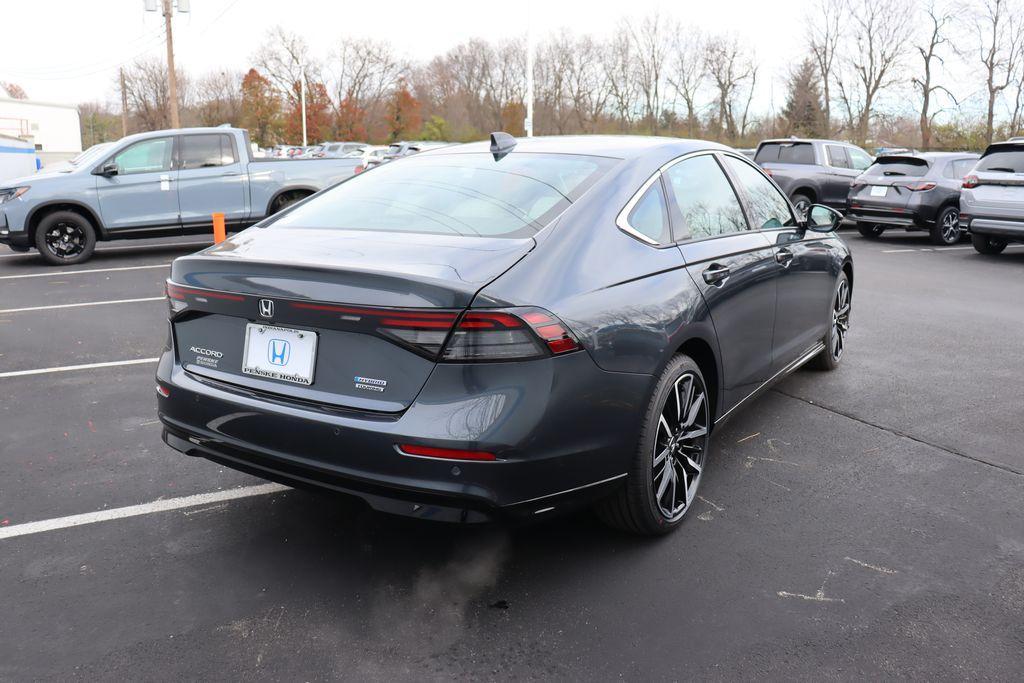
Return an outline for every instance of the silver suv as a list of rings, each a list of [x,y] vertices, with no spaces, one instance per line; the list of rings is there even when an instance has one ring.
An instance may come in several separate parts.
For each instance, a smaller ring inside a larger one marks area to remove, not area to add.
[[[960,200],[960,221],[970,232],[974,249],[983,254],[997,254],[1003,251],[1009,242],[1024,242],[1024,139],[991,144],[986,150],[972,172],[964,178]]]

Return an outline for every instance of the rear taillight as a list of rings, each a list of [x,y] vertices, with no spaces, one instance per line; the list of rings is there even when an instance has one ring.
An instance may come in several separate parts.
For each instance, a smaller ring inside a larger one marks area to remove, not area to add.
[[[936,186],[936,183],[932,182],[921,182],[914,184],[910,184],[906,186],[909,190],[916,192],[933,190]]]
[[[365,170],[365,166],[361,164],[356,166],[355,166],[353,170],[354,174],[358,174],[364,171]]]
[[[476,310],[465,313],[452,333],[441,356],[441,361],[456,362],[518,360],[546,357],[550,355],[559,355],[577,350],[579,345],[575,337],[560,320],[543,309],[517,309],[513,312]]]
[[[963,188],[971,189],[976,187],[980,184],[977,176],[973,175],[969,175],[964,178],[962,185]]]

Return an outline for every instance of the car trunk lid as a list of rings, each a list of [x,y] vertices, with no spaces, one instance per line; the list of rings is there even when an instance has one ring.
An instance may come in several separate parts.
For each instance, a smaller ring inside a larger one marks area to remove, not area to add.
[[[485,238],[422,234],[372,233],[361,231],[251,228],[208,250],[174,261],[168,292],[172,307],[181,308],[172,315],[178,359],[189,372],[257,391],[321,405],[387,412],[401,411],[411,403],[429,376],[446,335],[479,290],[521,259],[534,245],[533,239]]]

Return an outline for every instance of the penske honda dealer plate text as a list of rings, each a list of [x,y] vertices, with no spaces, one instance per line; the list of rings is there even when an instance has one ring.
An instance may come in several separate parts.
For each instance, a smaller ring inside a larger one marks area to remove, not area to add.
[[[312,385],[316,356],[317,336],[315,332],[250,323],[246,327],[246,335],[242,368],[243,373],[265,378],[291,382],[304,385]]]

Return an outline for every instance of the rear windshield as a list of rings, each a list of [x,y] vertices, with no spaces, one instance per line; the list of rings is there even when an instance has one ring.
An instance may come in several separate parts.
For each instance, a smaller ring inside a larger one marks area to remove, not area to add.
[[[491,154],[459,154],[412,156],[355,176],[290,212],[274,223],[274,227],[330,228],[387,232],[410,232],[492,237],[524,237],[533,235],[566,208],[604,174],[618,160],[601,157],[569,155],[512,153],[496,162]]]
[[[1019,148],[1010,150],[993,152],[982,157],[975,170],[980,171],[1010,172],[1015,173],[1024,173],[1024,148]]]
[[[774,162],[800,164],[815,164],[812,144],[803,142],[787,143],[767,143],[761,146],[756,153],[755,162]]]
[[[865,171],[865,175],[877,177],[898,177],[902,176],[913,177],[921,177],[927,174],[929,166],[926,160],[910,157],[880,157]]]

